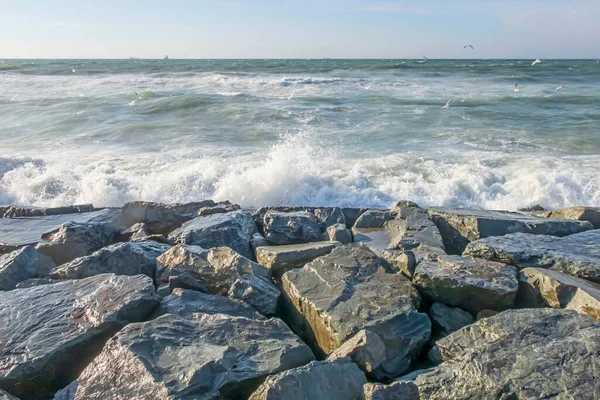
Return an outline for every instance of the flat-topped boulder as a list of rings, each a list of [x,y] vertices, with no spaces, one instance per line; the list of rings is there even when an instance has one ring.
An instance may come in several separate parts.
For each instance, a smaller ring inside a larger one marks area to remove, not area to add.
[[[600,321],[600,285],[559,272],[551,270],[535,268],[525,268],[519,272],[519,291],[517,299],[517,305],[521,307],[533,308],[538,307],[547,307],[571,309]]]
[[[593,225],[595,229],[600,229],[600,208],[596,207],[577,206],[539,213],[546,217],[562,219],[576,220],[585,221],[589,221]]]
[[[32,279],[49,277],[50,272],[57,266],[50,258],[39,252],[32,246],[27,246],[4,255],[0,255],[0,291],[5,290],[12,290],[21,282]]]
[[[265,214],[263,220],[263,230],[265,239],[273,244],[278,245],[294,244],[319,241],[323,230],[321,224],[314,214],[307,211],[281,212],[268,210]]]
[[[145,399],[193,399],[243,398],[250,395],[267,376],[306,364],[314,359],[313,352],[279,319],[262,320],[230,316],[223,314],[197,314],[190,320],[168,314],[147,322],[130,324],[107,342],[102,351],[68,388],[63,399],[114,399],[118,398]]]
[[[257,259],[258,263],[271,270],[273,276],[280,277],[289,270],[302,267],[307,263],[318,257],[328,254],[335,248],[341,245],[339,242],[332,242],[326,241],[292,245],[270,246],[258,247],[256,250]]]
[[[432,208],[427,211],[437,226],[442,236],[446,250],[450,254],[462,254],[469,242],[484,238],[520,232],[541,235],[564,236],[588,230],[593,228],[592,224],[586,221],[564,220],[559,219],[543,218],[513,212],[439,208]]]
[[[453,256],[438,256],[437,261],[423,261],[417,265],[412,281],[418,288],[422,295],[433,301],[475,312],[484,309],[488,309],[500,311],[510,308],[514,305],[518,289],[517,268],[502,263],[469,257]]]
[[[385,227],[392,238],[392,242],[388,248],[402,250],[414,250],[418,248],[427,248],[440,253],[444,254],[445,250],[442,237],[438,228],[428,215],[426,210],[416,207],[401,207],[396,210],[396,219],[385,222]]]
[[[372,374],[375,378],[394,377],[406,370],[429,338],[431,329],[429,318],[418,311],[420,296],[409,280],[384,260],[377,256],[365,246],[350,245],[336,248],[329,254],[318,258],[301,268],[288,271],[283,275],[282,285],[286,301],[285,316],[288,322],[313,348],[320,355],[324,356],[332,353],[363,328],[378,335],[386,346],[386,359]]]
[[[463,254],[467,255],[502,262],[522,268],[533,267],[548,268],[600,284],[600,230],[592,230],[560,238],[554,236],[525,234],[519,233],[506,235],[502,237],[492,237],[475,241],[468,245]]]
[[[0,388],[22,398],[45,398],[75,379],[91,359],[99,353],[106,340],[129,322],[141,321],[149,315],[159,302],[151,279],[144,276],[118,276],[111,274],[104,274],[85,279],[68,281],[5,292],[0,292],[0,358]]]
[[[264,232],[264,218],[267,212],[295,213],[296,212],[307,212],[315,216],[321,225],[321,229],[323,230],[337,223],[346,224],[346,220],[344,212],[339,207],[317,207],[297,206],[293,207],[287,206],[274,206],[270,207],[261,207],[252,215],[258,227],[260,232]]]
[[[278,307],[278,303],[281,296],[281,292],[277,286],[269,279],[263,276],[257,275],[245,275],[236,279],[229,289],[228,295],[233,298],[242,300],[249,304],[262,314],[266,316],[274,316]]]

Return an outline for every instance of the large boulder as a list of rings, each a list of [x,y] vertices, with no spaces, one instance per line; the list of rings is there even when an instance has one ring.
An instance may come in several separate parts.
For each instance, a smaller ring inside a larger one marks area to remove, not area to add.
[[[434,369],[414,374],[408,377],[418,388],[421,399],[435,400],[440,399],[571,399],[594,400],[600,392],[600,370],[597,363],[600,358],[600,323],[570,310],[541,309],[508,310],[464,328],[438,341],[437,348],[432,351],[432,359],[444,362]]]
[[[379,365],[385,361],[386,357],[386,349],[385,344],[378,335],[368,330],[363,329],[328,356],[327,359],[331,360],[350,357],[352,361],[358,365],[364,372],[369,373],[373,372]]]
[[[430,336],[431,326],[428,316],[417,312],[420,301],[419,294],[408,279],[366,247],[352,245],[336,248],[329,254],[316,259],[303,268],[290,270],[283,275],[282,285],[286,300],[286,317],[291,326],[321,355],[329,355],[362,329],[367,329],[380,337],[386,346],[386,359],[372,374],[375,378],[394,377],[406,370]]]
[[[46,216],[63,215],[77,213],[85,213],[94,211],[94,208],[92,204],[85,204],[81,205],[75,205],[59,207],[44,207],[22,206],[13,205],[9,206],[0,207],[0,218],[12,218],[35,217]]]
[[[336,241],[342,244],[348,244],[353,242],[353,238],[352,234],[350,230],[346,228],[345,224],[338,224],[340,223],[329,226],[326,230],[327,236],[330,241]]]
[[[364,400],[421,400],[418,388],[413,382],[405,382],[395,381],[388,385],[386,385],[379,383],[366,383],[363,388],[364,392]]]
[[[433,326],[434,335],[437,339],[448,335],[468,325],[472,324],[475,320],[471,314],[461,308],[453,307],[449,307],[440,303],[433,303],[429,309],[429,313]]]
[[[445,250],[442,237],[439,230],[435,224],[424,209],[413,207],[398,208],[395,220],[387,221],[384,225],[391,237],[390,249],[410,251],[421,248],[429,249],[440,254],[444,254]]]
[[[538,307],[548,307],[572,309],[580,313],[596,319],[600,321],[600,285],[596,284],[555,271],[551,270],[535,268],[526,268],[519,272],[519,291],[517,299],[517,305],[521,307],[533,308]]]
[[[438,208],[428,209],[428,211],[433,221],[438,227],[442,236],[446,250],[450,254],[462,254],[468,244],[472,241],[489,237],[498,236],[520,232],[540,235],[565,236],[594,228],[588,221],[579,221],[542,218],[512,212]]]
[[[339,207],[314,207],[298,206],[294,207],[286,206],[275,206],[273,207],[261,207],[252,215],[260,231],[264,233],[264,218],[267,212],[293,213],[298,212],[307,212],[313,215],[318,220],[323,230],[337,223],[346,224],[346,220],[344,212]]]
[[[355,364],[348,359],[341,359],[332,361],[314,361],[307,365],[279,373],[268,377],[266,381],[252,395],[249,400],[363,400],[363,385],[367,383],[366,377]]]
[[[231,286],[228,293],[230,297],[242,300],[249,304],[262,314],[266,316],[274,316],[277,310],[281,292],[277,286],[275,286],[271,280],[263,276],[257,275],[245,275],[237,279]]]
[[[548,268],[594,282],[600,283],[600,230],[592,230],[560,238],[546,235],[535,235],[519,233],[511,234],[500,237],[492,237],[475,241],[468,245],[463,254],[467,255],[502,262],[522,268],[533,267]]]
[[[542,213],[546,217],[562,219],[576,220],[585,221],[589,221],[593,225],[595,229],[600,229],[600,208],[596,207],[575,206],[551,211]]]
[[[15,288],[17,284],[25,280],[48,277],[50,271],[57,266],[50,258],[40,253],[32,246],[27,246],[4,255],[0,255],[0,291],[5,290],[11,290]]]
[[[301,268],[307,263],[318,257],[328,254],[341,243],[325,241],[327,242],[319,242],[291,245],[257,247],[256,252],[258,263],[271,270],[273,276],[280,278],[286,271],[296,268]]]
[[[250,247],[250,241],[253,235],[256,231],[256,227],[251,215],[249,213],[241,211],[233,211],[235,212],[224,213],[194,218],[184,224],[169,235],[169,239],[180,244],[194,245],[209,249],[209,248],[226,246],[231,248],[248,259],[253,257],[252,251]]]
[[[386,222],[392,219],[393,215],[388,211],[373,209],[366,211],[359,216],[353,226],[353,234],[358,229],[374,229],[383,228]]]
[[[263,220],[263,225],[264,237],[270,242],[277,245],[293,244],[319,241],[322,233],[323,229],[318,219],[311,213],[307,211],[287,212],[267,211]]]
[[[156,259],[163,268],[159,273],[158,280],[158,284],[169,284],[170,290],[177,288],[191,289],[206,292],[210,291],[202,279],[203,275],[212,274],[212,267],[206,258],[207,252],[204,248],[198,246],[180,245],[175,245]]]
[[[450,306],[459,307],[474,312],[484,309],[488,309],[500,311],[510,308],[514,305],[518,289],[517,272],[515,267],[496,262],[469,257],[453,256],[441,256],[435,261],[423,261],[417,265],[413,278],[413,284],[417,286],[422,295],[435,302],[439,302]]]
[[[74,280],[0,293],[0,365],[0,388],[22,398],[45,398],[66,385],[78,375],[91,359],[99,353],[106,340],[129,322],[140,321],[147,317],[159,302],[151,279],[145,276],[118,276],[111,274],[104,274],[81,280]]]
[[[243,398],[249,396],[267,376],[305,364],[315,359],[310,349],[279,319],[261,320],[230,316],[223,314],[197,314],[191,319],[184,319],[178,316],[168,314],[147,322],[128,325],[109,341],[101,352],[70,387],[63,399],[101,400],[123,398],[154,400],[173,399],[204,399]]]

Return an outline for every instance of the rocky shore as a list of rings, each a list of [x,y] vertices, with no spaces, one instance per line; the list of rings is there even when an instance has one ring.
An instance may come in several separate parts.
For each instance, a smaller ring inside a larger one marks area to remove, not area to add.
[[[400,201],[390,210],[349,208],[271,207],[247,211],[232,203],[207,200],[188,204],[129,203],[120,208],[97,209],[90,205],[51,208],[0,206],[0,399],[250,399],[254,400],[297,399],[595,399],[600,397],[600,208],[582,207],[548,211],[537,207],[515,212],[436,208],[425,209],[412,202]]]

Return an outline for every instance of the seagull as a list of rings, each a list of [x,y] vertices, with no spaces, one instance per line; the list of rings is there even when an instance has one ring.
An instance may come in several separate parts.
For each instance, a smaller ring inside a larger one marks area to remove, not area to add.
[[[565,87],[566,86],[562,85],[558,87],[554,90],[557,91],[562,91]]]
[[[423,56],[422,57],[427,61],[429,61],[429,59],[427,57]]]
[[[533,60],[532,66],[536,65],[537,64],[542,62],[539,58],[537,59],[534,61]]]
[[[515,84],[514,88],[514,92],[519,92],[520,88],[519,90],[518,84]]]
[[[448,109],[450,106],[450,104],[452,100],[450,100],[452,99],[448,100],[446,104],[441,108],[445,109]]]
[[[469,48],[474,49],[472,45],[468,44],[470,45],[466,45],[462,48],[465,49],[468,47],[471,47]]]

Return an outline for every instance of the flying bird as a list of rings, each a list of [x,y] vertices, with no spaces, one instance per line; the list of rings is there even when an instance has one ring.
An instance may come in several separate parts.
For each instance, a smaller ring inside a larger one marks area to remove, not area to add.
[[[471,47],[469,48],[474,49],[472,45],[468,44],[470,45],[466,45],[462,48],[465,49],[468,47]]]
[[[537,59],[536,60],[532,62],[532,66],[533,66],[542,62],[539,58]]]
[[[450,106],[452,100],[450,100],[452,99],[448,100],[446,104],[441,108],[445,109],[448,109]]]
[[[427,57],[423,56],[422,56],[424,60],[425,59],[426,61],[430,61],[429,60]]]
[[[519,90],[518,84],[515,84],[514,88],[514,92],[519,92],[520,88]]]
[[[562,91],[565,87],[566,86],[562,85],[558,87],[554,90],[557,91]]]

